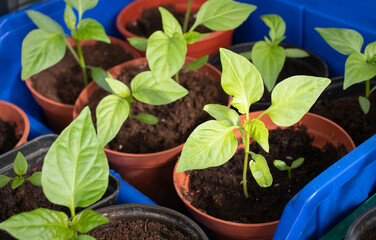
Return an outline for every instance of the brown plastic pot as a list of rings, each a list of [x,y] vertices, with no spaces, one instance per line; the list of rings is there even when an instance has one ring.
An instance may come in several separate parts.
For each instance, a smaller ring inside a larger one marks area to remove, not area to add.
[[[201,211],[192,205],[184,196],[190,194],[188,186],[190,176],[185,173],[187,172],[176,173],[176,165],[173,176],[175,188],[179,196],[183,201],[189,212],[201,223],[209,229],[214,239],[240,240],[241,239],[272,239],[279,221],[269,222],[265,223],[249,224],[236,223],[219,219],[211,216]],[[321,149],[326,143],[330,143],[336,146],[343,144],[349,152],[355,148],[355,146],[351,138],[343,129],[333,122],[325,118],[308,112],[295,126],[303,125],[307,127],[307,132],[314,140],[312,145]],[[278,128],[278,126],[272,122],[268,115],[263,115],[260,120],[264,122],[266,127],[270,130]],[[263,112],[261,111],[260,111],[250,113],[250,118],[256,118]],[[243,123],[245,119],[245,114],[241,118],[241,122]],[[236,134],[239,139],[240,137],[240,133],[238,130]]]
[[[183,143],[173,148],[160,152],[141,154],[137,154],[118,152],[106,148],[104,149],[112,169],[119,173],[123,179],[154,201],[158,204],[175,209],[179,209],[181,204],[175,191],[172,182],[172,173],[178,156],[183,148]],[[90,98],[96,90],[100,88],[94,81],[83,90],[76,101],[72,117],[76,118],[80,112],[89,102]],[[147,58],[139,58],[119,65],[109,70],[109,71],[115,79],[125,66],[147,64]],[[208,63],[196,71],[207,74],[220,84],[221,73],[215,68]],[[186,62],[187,64],[195,59],[187,57]]]
[[[27,138],[30,130],[30,124],[28,119],[26,115],[23,110],[20,109],[20,108],[13,104],[5,101],[0,100],[0,118],[4,121],[10,122],[14,122],[16,125],[16,130],[15,128],[16,134],[17,136],[21,136],[18,142],[14,147],[15,148],[16,148],[27,142]]]
[[[124,37],[125,39],[133,37],[140,37],[128,31],[125,27],[127,23],[132,21],[134,22],[140,17],[143,10],[165,5],[174,4],[177,11],[185,12],[187,9],[187,0],[138,0],[139,1],[134,1],[121,10],[116,19],[116,26],[119,31]],[[216,31],[205,37],[197,42],[193,44],[188,45],[188,49],[187,56],[198,58],[202,57],[206,55],[210,55],[218,51],[220,47],[224,48],[230,46],[232,43],[232,36],[235,30],[228,30],[226,31]],[[207,0],[194,0],[191,8],[191,12],[197,12],[201,6]]]
[[[26,84],[32,94],[34,99],[43,110],[46,117],[48,123],[48,127],[56,133],[60,133],[73,119],[72,117],[73,113],[74,105],[66,104],[54,101],[45,97],[36,91],[33,87],[32,83],[31,78],[26,78]],[[126,42],[120,39],[113,37],[109,37],[112,44],[121,45],[125,51],[129,53],[135,58],[141,57],[141,54],[132,47]],[[97,40],[88,40],[80,42],[82,46],[88,45],[92,45],[96,44]],[[75,46],[74,41],[70,38],[68,38],[68,42],[73,46]]]

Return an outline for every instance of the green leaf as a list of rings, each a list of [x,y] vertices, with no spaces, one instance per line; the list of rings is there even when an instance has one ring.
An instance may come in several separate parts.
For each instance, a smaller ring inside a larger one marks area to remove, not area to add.
[[[264,89],[262,80],[261,76],[255,67],[245,58],[241,56],[226,49],[220,48],[220,54],[221,62],[223,70],[222,72],[221,83],[222,87],[226,93],[233,96],[232,100],[231,105],[237,108],[240,113],[244,114],[249,112],[249,108],[251,104],[257,101],[262,97]]]
[[[19,177],[17,176],[13,178],[12,185],[12,189],[15,189],[23,184],[25,180],[24,179],[23,177]]]
[[[71,210],[77,207],[86,207],[100,199],[105,192],[108,184],[109,168],[106,156],[101,145],[97,139],[96,132],[93,125],[89,108],[85,107],[80,114],[58,137],[52,145],[45,157],[42,173],[42,181],[43,191],[48,200],[53,203],[69,207]]]
[[[367,114],[369,112],[371,103],[370,103],[369,99],[366,98],[362,96],[359,96],[358,99],[359,103],[364,114]]]
[[[73,220],[73,226],[74,226],[82,233],[86,233],[100,225],[104,224],[109,222],[109,220],[105,217],[97,213],[92,210],[84,209],[80,214],[75,216]]]
[[[28,212],[24,212],[13,216],[1,223],[0,224],[0,229],[4,230],[11,234],[14,237],[18,239],[37,240],[42,240],[40,239],[49,240],[47,239],[62,240],[69,239],[73,237],[74,233],[73,229],[70,229],[68,223],[68,216],[63,212],[56,211],[42,208],[41,208]]]
[[[280,46],[272,46],[263,41],[259,41],[253,46],[252,53],[252,60],[254,65],[260,73],[264,81],[266,87],[269,92],[271,92],[275,85],[279,74],[284,66],[286,55],[285,49]]]
[[[147,45],[148,39],[144,38],[135,37],[131,38],[127,38],[127,39],[132,46],[141,51],[146,51],[147,47]]]
[[[148,42],[148,47],[146,51],[146,57],[147,57],[150,69],[157,81],[163,80],[171,77],[177,73],[182,67],[185,61],[185,57],[187,52],[187,46],[182,34],[178,33],[174,33],[172,37],[170,37],[161,31],[156,31],[149,37]]]
[[[286,28],[286,25],[284,21],[279,15],[273,14],[270,14],[266,15],[262,15],[261,18],[268,27],[270,28],[269,33],[270,39],[271,37],[272,42],[276,42],[274,41],[281,38],[284,36]]]
[[[64,34],[64,30],[62,28],[58,23],[48,16],[41,13],[33,10],[28,10],[30,11],[26,11],[27,14],[31,19],[37,27],[47,32],[52,33],[59,33]]]
[[[93,19],[85,19],[81,21],[80,21],[78,25],[77,26],[77,31],[76,35],[77,39],[82,40],[89,40],[91,39],[101,41],[108,43],[110,43],[111,42],[107,35],[106,35],[105,31],[103,27],[100,23]]]
[[[307,76],[292,76],[277,84],[272,93],[271,98],[272,104],[264,113],[268,114],[273,122],[279,126],[291,126],[300,120],[304,114],[308,112],[311,107],[316,101],[325,88],[330,84],[330,80],[326,78]]]
[[[291,167],[291,169],[295,169],[302,165],[304,163],[304,159],[305,158],[301,157],[292,162]]]
[[[96,110],[98,138],[100,143],[102,147],[106,146],[116,135],[123,124],[129,115],[130,105],[127,100],[121,98],[114,95],[109,95],[102,99],[98,105]]]
[[[204,168],[219,166],[227,162],[235,153],[238,143],[233,131],[236,127],[228,127],[219,121],[211,120],[200,124],[191,134],[184,145],[177,167],[177,172],[181,172],[194,169],[206,169]]]
[[[95,7],[97,5],[98,1],[99,0],[63,0],[67,3],[66,4],[74,8],[78,11],[79,15],[79,19],[81,19],[84,12]]]
[[[365,49],[365,55],[368,62],[372,62],[376,61],[376,41],[374,42],[373,42],[367,45]]]
[[[207,61],[209,56],[207,55],[205,56],[204,56],[200,58],[195,60],[188,64],[184,67],[185,69],[194,70],[198,69],[205,65],[205,64]]]
[[[346,89],[354,84],[362,82],[370,79],[376,76],[376,63],[372,62],[368,64],[366,58],[363,54],[355,52],[350,55],[347,59],[345,65],[345,69],[344,80],[343,89]]]
[[[95,240],[95,238],[89,235],[80,235],[74,238],[72,239],[75,240]]]
[[[139,74],[132,80],[131,84],[131,88],[133,95],[137,100],[147,104],[158,105],[162,105],[170,103],[175,101],[183,97],[188,94],[188,90],[187,90],[172,79],[165,79],[162,81],[156,82],[151,72],[150,71],[146,71]]]
[[[274,166],[278,169],[282,171],[284,171],[288,169],[288,167],[284,161],[280,160],[274,160],[273,163]]]
[[[27,35],[23,41],[22,46],[22,57],[21,55],[22,70],[21,77],[23,80],[52,66],[58,62],[64,57],[66,48],[66,41],[63,35],[59,33],[51,33],[40,29],[37,29],[32,31]]]
[[[4,175],[0,175],[0,188],[2,188],[10,182],[8,181],[10,181],[13,179]]]
[[[76,24],[77,20],[72,8],[68,5],[66,5],[64,13],[64,20],[68,28],[72,31],[74,31],[76,28]]]
[[[256,181],[260,187],[268,187],[272,185],[273,179],[268,166],[267,162],[263,156],[262,155],[251,152],[251,157],[252,155],[253,160],[250,161],[249,166],[253,176]]]
[[[90,67],[91,71],[91,75],[94,81],[102,88],[107,91],[111,93],[113,93],[111,88],[106,81],[106,78],[109,77],[106,71],[103,69],[99,67]]]
[[[162,20],[163,28],[164,33],[170,37],[173,37],[174,33],[178,33],[183,34],[182,29],[180,24],[176,19],[169,11],[162,7],[158,7],[159,11],[160,11]]]
[[[349,55],[355,52],[361,53],[360,52],[361,48],[363,44],[363,37],[356,31],[350,29],[332,28],[315,28],[324,39],[332,48],[341,53],[345,55]]]
[[[30,177],[29,177],[25,179],[29,181],[35,186],[41,186],[41,177],[42,173],[38,171],[38,172],[33,173]]]
[[[17,175],[21,176],[25,174],[27,174],[26,173],[28,169],[28,164],[25,158],[21,152],[18,152],[14,161],[13,166],[14,171]]]
[[[257,7],[253,5],[249,4],[241,3],[235,1],[229,0],[209,0],[202,5],[197,13],[196,21],[190,30],[194,30],[198,25],[204,25],[210,29],[215,31],[224,30],[228,30],[235,29],[245,21],[248,17]]]
[[[183,36],[187,44],[192,44],[209,35],[211,33],[201,33],[194,31],[189,31],[191,32],[187,32],[183,34]]]
[[[217,104],[208,104],[204,106],[204,110],[217,120],[222,122],[226,127],[236,126],[240,127],[241,126],[240,122],[240,118],[237,112],[234,110],[225,106],[224,106]]]
[[[249,51],[240,53],[239,54],[249,60],[252,60],[252,51]]]
[[[153,115],[145,113],[141,113],[133,117],[136,119],[140,121],[148,124],[155,125],[158,123],[158,118]]]
[[[259,143],[262,148],[267,152],[269,152],[269,147],[268,138],[269,134],[268,130],[263,122],[257,119],[252,119],[247,125],[247,122],[244,126],[244,127],[249,134],[250,132],[250,134],[254,140],[255,139],[257,143]]]
[[[295,58],[300,58],[307,57],[310,55],[307,52],[301,49],[297,48],[287,48],[286,50],[285,48],[286,57]]]
[[[124,83],[118,80],[111,78],[107,77],[105,80],[110,87],[113,93],[114,93],[120,97],[125,98],[129,97],[131,95],[130,90]]]

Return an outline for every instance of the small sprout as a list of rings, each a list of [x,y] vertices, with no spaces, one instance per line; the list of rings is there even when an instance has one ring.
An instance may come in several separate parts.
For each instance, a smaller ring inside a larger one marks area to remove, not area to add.
[[[302,165],[304,161],[304,158],[301,157],[292,162],[291,166],[288,166],[284,161],[280,160],[275,160],[273,163],[275,167],[282,171],[283,171],[287,170],[289,178],[291,178],[291,170],[294,169],[295,169]]]

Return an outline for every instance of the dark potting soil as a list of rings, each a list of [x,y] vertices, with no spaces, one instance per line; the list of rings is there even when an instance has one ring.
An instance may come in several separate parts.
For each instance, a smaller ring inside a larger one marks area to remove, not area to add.
[[[170,226],[162,223],[156,222],[155,220],[151,219],[142,220],[126,221],[123,219],[111,219],[110,223],[93,230],[90,235],[94,237],[98,240],[108,240],[112,239],[127,240],[169,240],[174,239],[185,240],[189,240],[192,238],[189,236],[185,236],[180,232],[178,228],[174,226]]]
[[[18,142],[21,136],[17,136],[16,133],[16,123],[12,122],[5,121],[0,118],[0,154],[2,154],[12,149]]]
[[[297,129],[291,127],[284,130],[279,129],[270,131],[269,141],[270,147],[270,152],[266,153],[256,142],[250,144],[250,151],[262,154],[267,160],[273,179],[272,187],[264,188],[259,187],[253,178],[249,169],[247,171],[247,182],[249,198],[245,198],[242,186],[242,177],[244,154],[244,150],[239,150],[231,160],[222,166],[210,168],[203,170],[193,170],[190,174],[190,190],[194,195],[187,195],[186,198],[191,201],[194,206],[202,211],[220,219],[242,223],[264,223],[279,220],[284,208],[288,201],[310,181],[335,162],[347,153],[345,147],[341,146],[337,149],[331,145],[326,145],[322,151],[319,149],[311,146],[312,139],[306,133],[305,126]],[[289,179],[287,171],[280,171],[273,165],[273,161],[277,159],[285,161],[290,167],[292,162],[300,157],[304,157],[304,161],[303,165],[296,169],[292,169],[292,178]]]
[[[364,232],[361,236],[360,240],[375,240],[376,238],[376,227],[372,227],[374,228],[371,228]]]
[[[134,120],[127,119],[121,128],[114,140],[111,141],[107,147],[118,152],[137,153],[148,153],[157,152],[169,149],[179,145],[185,141],[197,125],[211,118],[203,109],[206,104],[215,103],[227,105],[229,98],[222,90],[219,82],[215,81],[207,75],[196,71],[182,70],[179,75],[179,83],[189,90],[189,94],[181,99],[167,105],[157,106],[142,103],[135,100],[132,104],[132,115],[136,115],[140,113],[148,113],[157,117],[159,121],[157,125],[151,125]],[[148,70],[146,65],[134,67],[130,67],[124,70],[117,78],[129,86],[132,79],[140,72]],[[96,119],[94,110],[101,99],[108,94],[105,90],[100,89],[89,99],[89,106],[92,112],[92,116],[94,120]]]
[[[376,95],[374,94],[370,96],[371,107],[370,110],[366,116],[361,109],[358,101],[358,97],[339,99],[325,100],[320,103],[315,104],[310,111],[327,118],[333,121],[342,127],[350,136],[353,140],[356,146],[360,145],[362,143],[371,137],[376,133]]]
[[[153,33],[159,30],[163,30],[162,26],[162,22],[160,13],[157,7],[153,8],[145,9],[142,11],[141,17],[138,18],[136,22],[128,22],[125,27],[130,32],[134,34],[139,36],[148,38]],[[176,12],[174,5],[167,5],[162,7],[166,9],[178,20],[181,26],[183,26],[184,19],[185,15],[185,12]],[[188,29],[193,25],[196,19],[196,13],[191,13],[189,18]],[[203,26],[199,26],[194,30],[201,33],[207,33],[211,32],[211,30]]]
[[[70,51],[67,48],[64,58],[55,65],[35,75],[31,79],[33,84],[33,88],[42,95],[57,102],[68,104],[74,104],[79,94],[85,86],[80,66],[73,57]],[[88,45],[82,46],[83,55],[85,59],[86,65],[90,66],[101,67],[106,70],[121,63],[134,59],[131,54],[124,51],[124,50],[121,46],[114,44],[108,44],[103,42],[99,42],[91,46]],[[88,77],[90,78],[91,74],[88,70]]]

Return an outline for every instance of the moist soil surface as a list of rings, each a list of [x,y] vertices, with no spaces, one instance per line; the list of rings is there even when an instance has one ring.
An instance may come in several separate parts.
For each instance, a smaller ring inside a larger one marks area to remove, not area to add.
[[[196,71],[182,70],[179,75],[179,83],[189,90],[189,94],[181,99],[167,105],[157,106],[142,103],[135,100],[132,104],[132,115],[134,116],[140,113],[146,113],[151,114],[157,117],[159,121],[157,125],[151,125],[135,120],[127,119],[121,128],[114,140],[111,141],[107,147],[118,152],[135,153],[150,153],[157,152],[169,149],[179,145],[185,142],[191,132],[201,123],[211,118],[203,109],[206,104],[213,103],[227,105],[229,98],[222,90],[220,84],[207,75]],[[132,79],[139,73],[148,70],[148,65],[141,65],[133,67],[129,67],[123,70],[116,78],[129,86]],[[108,93],[101,89],[96,91],[89,100],[89,106],[91,110],[93,119],[96,120],[94,110],[102,98],[108,94]]]
[[[31,79],[32,83],[35,90],[42,95],[47,98],[57,102],[73,105],[78,97],[78,96],[85,86],[81,69],[79,65],[73,57],[70,51],[67,48],[64,58],[55,65],[35,75]],[[120,45],[112,44],[108,44],[103,42],[99,42],[94,45],[86,45],[82,46],[83,55],[87,66],[101,67],[106,70],[121,63],[134,59],[131,54],[124,51],[124,50]],[[90,78],[91,74],[89,70],[87,76]]]
[[[306,133],[305,126],[294,130],[291,126],[290,128],[284,130],[278,129],[270,131],[269,141],[270,147],[270,151],[267,155],[256,142],[250,144],[250,151],[261,154],[266,158],[273,178],[273,182],[271,186],[267,188],[263,188],[259,187],[253,178],[249,169],[247,169],[247,182],[249,198],[245,198],[242,186],[242,176],[244,156],[244,149],[239,150],[230,161],[219,167],[215,167],[202,170],[193,170],[190,174],[190,190],[194,195],[186,195],[187,200],[192,201],[192,205],[204,212],[220,219],[241,223],[264,223],[279,220],[284,208],[290,199],[310,181],[335,162],[347,153],[345,147],[341,145],[338,149],[330,145],[326,145],[322,151],[319,149],[311,146],[312,139]],[[292,176],[290,180],[287,171],[281,171],[274,167],[272,162],[277,159],[285,161],[288,166],[299,157],[304,157],[304,164],[297,168],[292,170]]]
[[[376,238],[376,227],[372,227],[374,228],[371,228],[364,232],[361,236],[360,240],[375,240]]]
[[[160,13],[157,7],[153,8],[147,9],[143,9],[141,16],[134,22],[128,22],[125,27],[130,32],[134,34],[139,36],[148,38],[153,33],[159,30],[163,30],[162,26],[162,22]],[[185,12],[176,12],[174,5],[167,5],[162,7],[166,9],[178,20],[181,26],[183,26],[184,19],[185,15]],[[196,19],[196,13],[191,13],[189,18],[188,29],[193,25]],[[203,26],[199,26],[194,30],[201,33],[207,33],[211,32],[211,30]]]
[[[350,136],[353,140],[356,146],[360,145],[362,143],[371,137],[376,133],[376,94],[372,94],[370,97],[371,106],[370,110],[366,116],[364,114],[360,107],[358,100],[358,96],[350,98],[338,99],[325,100],[320,103],[315,104],[310,111],[327,118],[333,121],[342,127]]]
[[[5,121],[0,118],[0,155],[12,149],[18,142],[21,136],[17,136],[16,133],[16,124],[13,122],[9,122]]]
[[[186,236],[176,227],[172,225],[168,225],[160,223],[155,220],[151,219],[139,220],[127,221],[123,219],[119,218],[120,219],[111,219],[109,223],[98,228],[93,230],[90,235],[94,237],[98,240],[108,240],[112,239],[127,240],[169,240],[173,239],[186,240],[193,240],[190,236]]]

